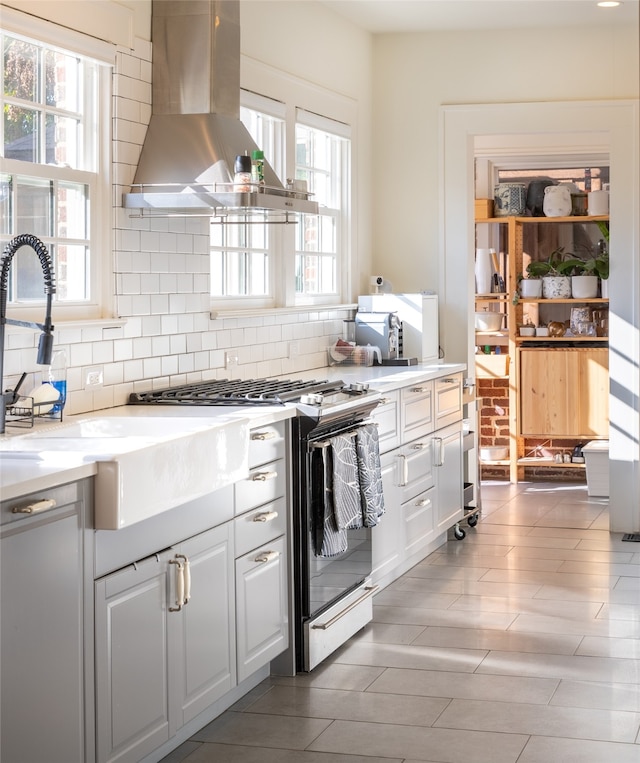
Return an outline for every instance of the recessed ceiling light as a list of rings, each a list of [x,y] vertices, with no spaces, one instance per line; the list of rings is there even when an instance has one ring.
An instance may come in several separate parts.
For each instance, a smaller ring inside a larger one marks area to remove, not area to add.
[[[614,0],[606,0],[604,1],[599,2],[596,4],[600,7],[608,8],[620,6],[621,2]]]

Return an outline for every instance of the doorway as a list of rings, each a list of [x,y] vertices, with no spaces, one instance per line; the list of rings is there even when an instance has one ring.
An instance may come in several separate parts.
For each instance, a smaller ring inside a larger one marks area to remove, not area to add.
[[[544,140],[550,146],[560,146],[559,154],[568,145],[582,146],[588,155],[603,150],[609,154],[612,180],[610,215],[612,227],[612,267],[610,279],[610,297],[615,308],[611,316],[609,349],[611,360],[610,403],[611,417],[610,444],[610,530],[618,532],[637,532],[640,526],[639,441],[639,301],[638,243],[640,227],[635,212],[640,198],[638,160],[639,150],[638,101],[614,102],[510,104],[457,106],[442,107],[442,248],[440,289],[444,297],[443,340],[447,357],[464,362],[471,368],[475,350],[472,315],[473,311],[474,275],[471,265],[474,249],[474,162],[476,141],[502,143],[502,153],[521,156],[530,152],[527,147]]]

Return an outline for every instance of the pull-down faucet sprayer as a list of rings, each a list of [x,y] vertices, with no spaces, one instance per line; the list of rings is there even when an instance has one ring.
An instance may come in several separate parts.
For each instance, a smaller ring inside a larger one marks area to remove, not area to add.
[[[38,346],[37,365],[50,365],[52,356],[54,327],[51,322],[52,296],[55,292],[55,281],[53,265],[49,252],[41,240],[31,234],[20,234],[10,241],[6,246],[0,260],[0,434],[5,432],[7,406],[14,404],[17,399],[17,390],[24,377],[15,389],[2,391],[5,335],[5,324],[10,324],[42,331]],[[46,297],[46,308],[44,324],[14,320],[6,318],[8,295],[8,281],[10,266],[13,258],[18,249],[25,245],[31,246],[39,258],[44,277],[44,290]]]

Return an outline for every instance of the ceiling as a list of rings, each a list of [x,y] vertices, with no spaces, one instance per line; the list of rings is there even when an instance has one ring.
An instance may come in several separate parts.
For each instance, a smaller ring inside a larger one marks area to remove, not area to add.
[[[618,8],[606,9],[597,7],[596,0],[321,0],[322,4],[329,7],[358,26],[372,33],[393,32],[500,29],[559,26],[596,26],[605,24],[638,25],[639,0],[625,0]]]

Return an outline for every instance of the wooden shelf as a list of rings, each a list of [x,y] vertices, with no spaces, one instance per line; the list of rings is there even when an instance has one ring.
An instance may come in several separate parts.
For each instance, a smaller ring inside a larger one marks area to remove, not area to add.
[[[517,459],[517,463],[519,466],[540,467],[551,467],[569,469],[585,469],[585,463],[556,463],[553,458],[547,458],[525,457]]]
[[[524,298],[520,297],[517,302],[524,304],[574,304],[605,303],[609,303],[609,298],[604,298],[600,297],[580,299],[581,298],[564,298],[556,299],[534,298]]]
[[[511,220],[518,223],[529,224],[569,223],[598,222],[609,222],[609,215],[600,216],[578,215],[573,216],[553,217],[530,217],[510,216],[475,219],[476,224],[489,223],[508,224]]]
[[[515,338],[516,344],[522,344],[534,342],[554,343],[559,342],[563,342],[580,343],[589,342],[608,343],[609,337],[585,336],[564,335],[560,337],[540,336],[524,337],[526,336],[519,336]]]

